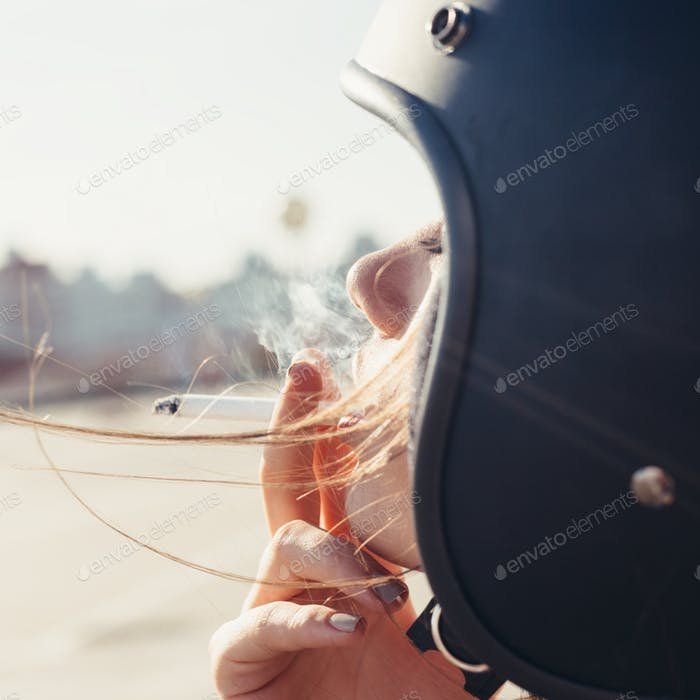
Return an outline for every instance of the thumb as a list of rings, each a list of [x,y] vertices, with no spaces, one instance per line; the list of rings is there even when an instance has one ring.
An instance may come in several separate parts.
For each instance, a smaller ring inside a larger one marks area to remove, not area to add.
[[[213,636],[210,642],[210,653],[217,690],[225,698],[252,692],[264,686],[282,672],[289,662],[288,655],[305,649],[312,649],[348,646],[361,639],[366,625],[362,617],[341,612],[322,605],[299,605],[286,601],[278,601],[249,610],[236,619],[222,626]]]

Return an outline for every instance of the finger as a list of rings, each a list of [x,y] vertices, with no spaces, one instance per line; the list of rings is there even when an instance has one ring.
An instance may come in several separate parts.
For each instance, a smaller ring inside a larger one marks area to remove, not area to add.
[[[351,645],[361,639],[365,624],[361,617],[339,612],[329,607],[318,605],[299,605],[286,601],[282,601],[255,608],[245,613],[235,620],[224,625],[214,634],[210,642],[210,656],[217,690],[223,698],[233,697],[259,689],[278,676],[291,660],[293,653],[306,649],[341,647]]]
[[[251,590],[244,604],[244,610],[281,600],[289,600],[307,590],[312,594],[319,589],[308,589],[307,582],[311,581],[325,584],[326,588],[338,589],[337,601],[344,600],[364,607],[368,612],[379,613],[388,609],[393,612],[401,608],[408,598],[408,589],[402,581],[391,577],[390,573],[370,556],[364,553],[355,554],[355,546],[346,535],[335,536],[304,521],[296,520],[285,524],[275,534],[263,555],[257,577],[258,581]],[[362,582],[377,577],[377,583],[369,588]]]
[[[320,498],[318,492],[311,487],[314,482],[313,463],[314,442],[310,439],[307,444],[293,445],[265,445],[260,472],[265,513],[270,534],[274,534],[281,525],[296,519],[318,524],[320,515]],[[280,429],[306,417],[317,408],[320,400],[335,400],[340,396],[329,361],[318,350],[308,349],[295,354],[287,374],[285,384],[275,409],[270,425],[271,429]]]
[[[289,365],[292,366],[299,362],[306,362],[316,367],[321,374],[322,382],[322,389],[320,397],[321,401],[331,402],[340,399],[341,393],[336,380],[332,364],[328,356],[321,351],[315,348],[306,348],[296,353]]]

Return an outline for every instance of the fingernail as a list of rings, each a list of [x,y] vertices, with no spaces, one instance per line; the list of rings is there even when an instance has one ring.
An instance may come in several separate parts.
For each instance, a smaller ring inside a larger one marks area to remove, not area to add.
[[[319,368],[319,359],[313,352],[309,352],[306,348],[295,353],[291,360],[291,366],[296,364],[302,362],[312,365],[317,368]]]
[[[362,618],[359,616],[343,613],[334,613],[329,619],[330,624],[336,629],[343,632],[354,632]]]
[[[287,377],[295,381],[301,378],[305,378],[310,372],[314,371],[313,366],[309,362],[303,361],[297,361],[290,365],[287,371]]]
[[[365,416],[362,412],[358,410],[354,410],[346,415],[341,417],[338,421],[337,426],[340,429],[350,427],[355,425]]]
[[[288,376],[296,369],[303,366],[308,363],[303,362],[305,361],[297,360],[293,360],[288,367],[287,372],[287,376]]]
[[[391,606],[395,604],[401,599],[408,596],[408,587],[400,581],[396,580],[392,580],[392,581],[372,587],[372,590],[377,597],[385,604]]]

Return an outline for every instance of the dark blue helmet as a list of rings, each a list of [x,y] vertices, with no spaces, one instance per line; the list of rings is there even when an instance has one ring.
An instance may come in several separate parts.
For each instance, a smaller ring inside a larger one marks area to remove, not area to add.
[[[360,105],[391,121],[423,156],[438,188],[445,216],[447,267],[419,415],[415,470],[417,534],[426,573],[455,639],[451,651],[459,658],[464,651],[521,686],[552,698],[700,698],[700,1],[676,0],[664,4],[641,0],[479,0],[442,6],[433,0],[385,0],[359,54],[343,74],[343,90]]]

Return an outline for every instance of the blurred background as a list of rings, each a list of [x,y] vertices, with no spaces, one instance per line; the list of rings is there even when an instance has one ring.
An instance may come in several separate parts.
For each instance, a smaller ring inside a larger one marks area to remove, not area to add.
[[[372,0],[347,3],[152,0],[116,3],[27,1],[4,4],[0,43],[0,394],[3,405],[28,408],[32,389],[35,412],[72,423],[120,428],[182,429],[149,413],[155,396],[186,390],[215,392],[245,381],[245,391],[274,395],[292,353],[310,344],[328,352],[340,377],[347,377],[348,358],[369,330],[345,296],[344,274],[356,258],[408,234],[440,214],[433,186],[417,155],[392,130],[348,101],[338,89],[338,73],[359,47],[379,2]],[[137,481],[119,475],[146,474],[183,478],[256,480],[259,454],[255,449],[123,446],[49,435],[0,426],[0,700],[156,698],[199,700],[215,698],[208,673],[207,642],[214,629],[237,614],[249,586],[204,574],[148,552],[98,521],[76,498],[81,498],[102,517],[147,544],[212,567],[253,577],[266,537],[259,490],[210,484]],[[28,366],[35,348],[51,349],[34,384],[30,384]],[[65,475],[76,496],[48,468],[52,463],[64,469],[92,470],[108,476]]]
[[[254,334],[284,355],[300,338],[294,334],[283,343],[281,324],[291,319],[279,305],[291,279],[307,278],[320,297],[315,300],[308,290],[291,303],[336,302],[343,313],[343,273],[357,256],[403,236],[438,215],[438,205],[427,173],[416,155],[391,129],[347,100],[338,88],[338,74],[359,46],[378,3],[373,0],[349,4],[212,2],[195,5],[179,2],[122,3],[117,6],[76,1],[57,4],[32,0],[6,7],[0,37],[0,192],[0,332],[11,339],[3,344],[1,370],[10,398],[23,396],[25,324],[33,344],[49,326],[55,356],[89,374],[212,303],[220,305],[220,315],[133,372],[136,378],[177,381],[189,378],[205,347],[221,354],[236,349],[258,369],[268,361],[253,349]],[[60,395],[77,382],[50,362],[36,391]],[[124,362],[113,378],[120,385],[134,378]],[[316,306],[313,321],[328,321]],[[281,318],[267,318],[275,305]],[[29,299],[21,300],[24,279]]]

